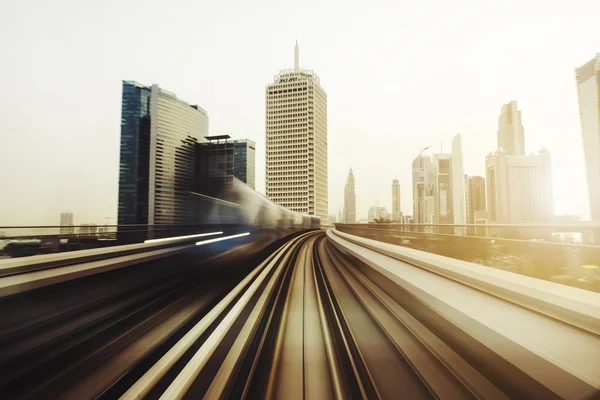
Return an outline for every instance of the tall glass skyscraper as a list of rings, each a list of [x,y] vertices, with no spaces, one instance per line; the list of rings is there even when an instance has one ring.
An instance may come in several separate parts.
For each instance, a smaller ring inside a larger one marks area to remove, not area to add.
[[[255,142],[248,139],[239,139],[233,141],[234,149],[234,176],[238,179],[244,182],[253,189],[255,189]]]
[[[157,85],[145,86],[133,81],[123,81],[123,87],[119,192],[119,207],[118,224],[181,224],[190,223],[193,216],[190,193],[195,180],[196,143],[204,141],[204,137],[208,134],[208,117],[206,111],[195,105],[191,105],[181,100],[174,94],[162,89]]]
[[[151,89],[133,81],[123,81],[121,128],[118,207],[118,224],[148,224],[148,217],[149,164],[150,144],[150,105]]]

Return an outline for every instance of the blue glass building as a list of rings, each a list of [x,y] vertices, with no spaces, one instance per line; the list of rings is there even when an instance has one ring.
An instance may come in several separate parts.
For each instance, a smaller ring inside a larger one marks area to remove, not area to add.
[[[194,200],[190,194],[195,181],[196,157],[196,146],[208,133],[208,117],[206,111],[196,105],[191,105],[177,98],[175,94],[162,89],[157,85],[147,86],[131,81],[123,81],[121,132],[118,225],[133,224],[164,225],[189,224],[193,222],[194,214],[192,209]]]
[[[246,139],[233,140],[233,152],[234,156],[233,169],[233,175],[238,179],[244,182],[253,189],[255,189],[255,144],[253,141]]]
[[[123,81],[120,154],[118,208],[118,224],[148,224],[149,178],[150,132],[151,123],[150,108],[151,89],[133,81]]]

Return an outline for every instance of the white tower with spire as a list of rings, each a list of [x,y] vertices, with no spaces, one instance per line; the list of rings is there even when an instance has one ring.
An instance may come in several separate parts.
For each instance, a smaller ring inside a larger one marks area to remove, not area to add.
[[[350,223],[348,224],[356,223],[356,203],[355,184],[355,180],[352,169],[351,167],[345,186],[344,191],[344,198],[343,223]]]
[[[294,69],[280,71],[266,88],[266,195],[273,201],[291,210],[319,216],[323,225],[328,223],[328,172],[327,149],[327,95],[320,85],[319,77],[312,71],[301,69],[299,61],[299,48],[296,40],[294,51]]]

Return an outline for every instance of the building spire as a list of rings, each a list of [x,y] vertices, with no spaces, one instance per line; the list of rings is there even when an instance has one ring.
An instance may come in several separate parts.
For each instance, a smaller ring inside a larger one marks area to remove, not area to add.
[[[297,73],[299,72],[299,50],[298,41],[296,40],[295,48],[294,51],[295,49],[294,55],[295,53],[294,62],[294,72]]]

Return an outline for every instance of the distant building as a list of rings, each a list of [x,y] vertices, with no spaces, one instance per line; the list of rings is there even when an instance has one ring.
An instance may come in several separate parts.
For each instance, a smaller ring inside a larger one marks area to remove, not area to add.
[[[509,155],[499,149],[495,154],[489,153],[486,159],[486,181],[488,221],[495,223],[508,223],[541,222],[550,221],[553,216],[553,196],[551,170],[551,158],[547,150],[542,149],[539,154],[526,155]]]
[[[582,66],[576,69],[576,76],[580,115],[587,179],[588,192],[591,215],[591,219],[596,221],[600,219],[600,52],[595,57]]]
[[[434,222],[438,224],[453,224],[453,195],[451,175],[451,170],[452,154],[433,154],[432,158],[434,173],[434,183],[433,187],[434,207],[435,211]]]
[[[468,224],[475,224],[475,213],[477,212],[486,211],[486,200],[485,179],[480,176],[469,176],[467,179],[468,207]]]
[[[460,133],[453,138],[452,145],[452,153],[436,154],[432,154],[433,174],[433,184],[434,214],[433,222],[440,224],[464,224],[466,221],[466,208],[463,165],[462,158],[462,146]]]
[[[524,135],[521,120],[521,112],[517,109],[516,102],[513,101],[502,107],[501,114],[499,119],[498,148],[495,153],[489,153],[486,159],[487,218],[490,223],[508,223],[541,222],[550,221],[553,216],[553,197],[550,153],[544,147],[538,154],[524,155]]]
[[[280,205],[293,211],[319,216],[322,222],[326,221],[328,215],[327,97],[318,77],[313,71],[301,69],[299,61],[299,49],[296,43],[293,69],[280,71],[266,88],[266,194],[268,198]]]
[[[89,224],[81,224],[79,228],[78,233],[80,235],[93,235],[97,233],[97,229],[98,229],[97,225],[93,223]]]
[[[384,220],[388,220],[390,217],[390,215],[385,207],[376,206],[371,206],[368,212],[368,222],[374,222]]]
[[[392,222],[401,222],[401,215],[402,217],[401,208],[400,185],[398,180],[395,177],[392,183]]]
[[[521,119],[521,111],[518,109],[516,101],[512,101],[502,106],[500,115],[498,121],[498,131],[497,135],[498,145],[509,155],[525,155],[524,135],[524,131]]]
[[[248,139],[238,139],[233,141],[234,163],[234,168],[233,173],[235,177],[245,183],[254,190],[255,188],[255,142]]]
[[[351,224],[356,223],[356,203],[355,184],[355,180],[352,169],[351,167],[349,174],[347,178],[344,190],[344,202],[343,215],[342,217],[343,223]]]
[[[334,214],[333,214],[329,216],[329,224],[332,225],[338,222],[337,220],[337,216]]]
[[[75,230],[73,220],[73,213],[69,212],[64,212],[60,214],[60,234],[62,235],[73,234]]]
[[[452,142],[452,157],[451,170],[452,200],[452,224],[465,224],[467,219],[466,214],[466,207],[465,188],[462,149],[462,140],[460,134],[456,134]]]
[[[133,81],[123,81],[121,127],[118,210],[118,224],[188,224],[193,216],[190,194],[195,180],[196,143],[202,141],[208,133],[208,117],[206,111],[195,105],[191,105],[181,100],[174,94],[162,89],[157,85],[145,86]]]
[[[432,218],[434,214],[433,206],[433,165],[430,156],[424,156],[421,154],[413,160],[412,167],[413,199],[413,218],[416,223],[433,223]],[[427,200],[430,196],[431,200]]]
[[[197,143],[196,168],[196,182],[195,191],[202,194],[213,196],[219,196],[219,191],[232,187],[234,175],[234,144],[229,135],[205,136],[206,141],[202,143]]]

